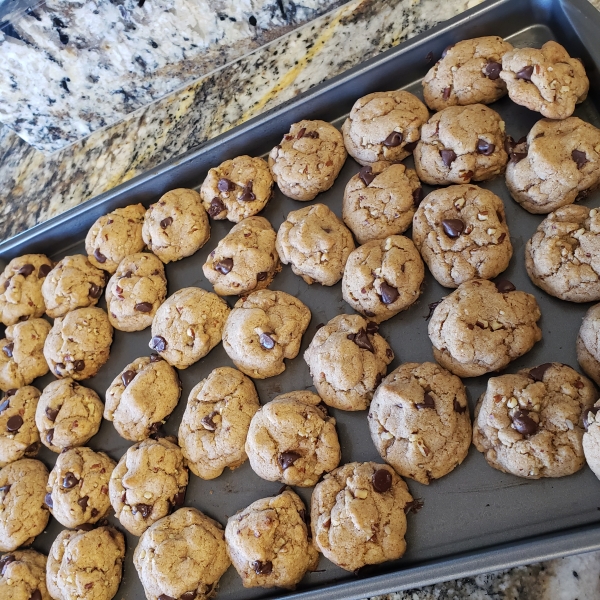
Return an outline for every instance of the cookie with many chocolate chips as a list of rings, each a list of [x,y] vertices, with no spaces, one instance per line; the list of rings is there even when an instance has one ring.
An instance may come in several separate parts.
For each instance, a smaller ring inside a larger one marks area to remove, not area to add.
[[[596,304],[588,310],[583,319],[578,335],[576,344],[577,358],[580,365],[584,372],[600,386],[600,304]]]
[[[32,550],[25,550],[21,551],[15,551],[0,557],[0,597],[4,600],[52,600],[46,586],[46,570],[47,556]]]
[[[556,363],[546,363],[537,367],[489,379],[486,391],[480,398],[475,411],[473,442],[477,449],[484,454],[489,465],[501,471],[530,479],[538,479],[544,477],[561,477],[574,473],[583,467],[585,463],[582,441],[586,416],[598,396],[593,383],[567,365]]]

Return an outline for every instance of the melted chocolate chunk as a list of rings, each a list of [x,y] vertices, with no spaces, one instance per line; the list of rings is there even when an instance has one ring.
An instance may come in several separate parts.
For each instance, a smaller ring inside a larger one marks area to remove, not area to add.
[[[169,216],[161,221],[160,223],[160,227],[163,229],[165,229],[173,223],[173,218]]]
[[[587,157],[585,152],[576,149],[572,151],[571,156],[577,165],[577,168],[580,169],[588,162]]]
[[[124,386],[127,387],[135,377],[137,373],[131,370],[128,370],[121,374],[121,379]]]
[[[397,300],[399,296],[398,290],[384,281],[380,286],[380,293],[382,302],[387,305],[391,304]]]
[[[463,232],[465,228],[465,224],[462,220],[458,219],[444,219],[441,224],[444,231],[447,236],[451,238],[458,238]]]
[[[304,127],[300,129],[297,135],[297,139],[301,139],[304,135],[306,131],[306,128]]]
[[[516,290],[516,288],[513,283],[508,280],[504,279],[501,279],[494,283],[499,293],[506,293],[511,292]]]
[[[208,415],[202,418],[201,421],[202,425],[208,430],[211,431],[215,431],[217,427],[217,426],[213,420],[213,417],[220,413],[216,412],[215,410]]]
[[[151,505],[143,504],[139,504],[135,505],[135,507],[141,514],[143,518],[147,518],[151,513],[153,508]]]
[[[42,600],[42,595],[39,589],[36,589],[31,595],[29,599],[30,600]]]
[[[153,307],[152,303],[148,302],[140,302],[142,303],[138,303],[133,307],[136,311],[144,313],[148,313],[152,311]]]
[[[89,497],[86,495],[78,500],[77,503],[82,509],[84,512],[87,508],[88,502],[89,501]]]
[[[590,424],[589,415],[590,413],[594,415],[594,418],[600,410],[600,407],[592,407],[592,408],[584,410],[583,415],[583,425],[586,431],[587,431]],[[594,421],[592,422],[595,422],[595,418]]]
[[[171,503],[173,507],[177,508],[183,506],[184,502],[186,489],[184,488],[185,489],[181,490],[172,498]]]
[[[372,171],[372,166],[365,166],[359,171],[358,176],[360,180],[368,187],[372,182],[376,176]]]
[[[66,489],[70,489],[77,485],[79,481],[72,472],[66,472],[64,479],[63,477],[62,487]]]
[[[271,337],[272,333],[264,333],[260,334],[259,339],[260,344],[264,349],[269,350],[273,349],[275,345],[275,340]]]
[[[25,277],[29,276],[35,269],[34,265],[28,263],[28,264],[23,265],[17,272],[17,274],[22,275]]]
[[[158,600],[176,600],[178,599],[169,596],[165,594],[161,594],[158,598]]]
[[[10,284],[12,277],[10,277],[5,281],[4,286],[5,291],[10,285]]]
[[[490,155],[494,152],[495,148],[494,144],[482,139],[478,139],[477,148],[478,153],[486,156]]]
[[[319,135],[318,131],[309,131],[311,132],[307,132],[304,137],[314,139],[319,139]]]
[[[415,405],[417,409],[421,410],[424,409],[435,409],[435,402],[433,398],[429,393],[425,393],[424,398],[422,403],[418,403]]]
[[[390,133],[387,138],[383,141],[383,145],[387,147],[396,147],[400,146],[403,140],[403,134],[399,132],[393,131],[395,132]]]
[[[415,207],[418,207],[421,203],[423,199],[424,195],[424,193],[422,187],[419,187],[412,191],[413,203]]]
[[[213,268],[217,271],[224,275],[228,274],[232,270],[234,262],[232,258],[224,258],[219,261],[213,264]]]
[[[264,562],[258,561],[254,561],[251,565],[257,575],[267,575],[272,573],[272,568],[273,566],[271,561]]]
[[[193,600],[195,599],[197,595],[196,591],[189,591],[181,595],[179,599],[180,600]]]
[[[483,70],[484,74],[491,80],[498,80],[502,67],[501,63],[493,61],[489,61],[486,65]]]
[[[3,351],[9,358],[13,356],[14,344],[13,342],[8,343],[10,344],[5,345],[2,349]]]
[[[450,168],[451,164],[456,160],[457,156],[453,150],[449,149],[443,149],[439,151],[442,161],[446,167]]]
[[[164,352],[167,347],[167,341],[161,336],[156,336],[152,338],[150,343],[150,347],[158,352]]]
[[[366,330],[367,334],[373,335],[379,331],[379,325],[376,323],[371,321],[367,323]]]
[[[93,255],[98,262],[102,264],[106,262],[107,258],[98,250],[100,249],[95,249]]]
[[[213,219],[217,216],[222,212],[226,210],[226,206],[219,197],[215,197],[211,202],[210,206],[207,212]]]
[[[46,434],[46,440],[48,444],[52,444],[53,437],[54,433],[54,428],[52,428],[48,430]]]
[[[253,181],[248,181],[244,187],[242,191],[241,195],[238,196],[238,200],[246,202],[252,201],[256,200],[256,196],[253,192]]]
[[[84,370],[85,368],[85,364],[84,360],[77,360],[73,362],[73,364],[75,371],[80,372]]]
[[[374,353],[374,348],[371,342],[368,337],[366,330],[362,328],[356,333],[347,334],[347,338],[355,343],[359,348],[367,350]]]
[[[11,486],[12,485],[8,484],[1,487],[0,488],[0,494],[7,494],[10,490]]]
[[[5,573],[5,568],[11,563],[16,561],[16,557],[15,556],[11,554],[7,554],[0,559],[0,573],[3,577]]]
[[[259,272],[257,275],[257,281],[263,281],[267,279],[268,275],[268,273],[266,272]]]
[[[5,397],[9,397],[14,395],[17,393],[18,389],[16,388],[11,388],[5,392]]]
[[[236,184],[231,181],[225,178],[222,178],[218,181],[217,186],[218,190],[222,192],[228,192],[232,191],[236,189]]]
[[[523,435],[528,436],[535,434],[538,429],[538,425],[529,415],[527,411],[518,410],[511,416],[512,420],[515,430]]]
[[[544,376],[547,370],[552,367],[552,363],[545,363],[529,370],[529,377],[537,382],[543,381]]]
[[[466,406],[461,406],[459,402],[455,399],[453,401],[453,408],[456,413],[462,414],[466,412],[467,408]]]
[[[424,506],[424,502],[420,499],[414,499],[405,505],[404,510],[405,514],[411,513],[415,514],[421,510]]]
[[[9,432],[17,432],[23,424],[23,418],[19,415],[13,415],[7,420],[6,427]]]
[[[404,149],[405,151],[409,152],[413,152],[417,145],[419,140],[416,140],[416,141],[405,144]]]
[[[163,360],[163,359],[160,355],[153,353],[150,356],[150,362],[152,363],[157,362]]]
[[[392,476],[390,472],[386,469],[379,469],[373,474],[372,479],[372,484],[375,491],[379,493],[385,493],[391,488],[392,484]]]
[[[287,451],[279,454],[278,459],[279,464],[283,471],[285,470],[293,465],[301,456],[301,455],[293,451]]]
[[[444,100],[448,100],[450,98],[451,92],[452,87],[445,87],[443,91],[443,98]]]
[[[38,273],[38,278],[45,278],[52,269],[51,265],[44,264],[40,266]]]
[[[88,295],[93,298],[96,299],[100,297],[102,293],[102,288],[99,286],[95,284],[91,284],[89,290]]]
[[[533,65],[530,65],[523,68],[515,74],[517,79],[522,79],[527,81],[531,81],[531,77],[533,73],[534,67]]]
[[[46,493],[45,497],[44,498],[44,502],[49,508],[53,508],[53,502],[51,493]]]

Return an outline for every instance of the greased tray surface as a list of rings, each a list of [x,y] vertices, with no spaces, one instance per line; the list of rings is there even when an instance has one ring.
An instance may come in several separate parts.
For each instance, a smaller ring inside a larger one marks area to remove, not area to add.
[[[308,575],[296,591],[245,589],[232,566],[222,578],[217,598],[236,600],[282,597],[323,598],[357,598],[563,554],[600,548],[600,483],[588,467],[565,479],[525,480],[493,470],[473,446],[463,464],[447,476],[426,486],[408,480],[412,495],[423,500],[425,506],[417,515],[408,515],[408,551],[402,559],[363,570],[359,575],[349,574],[321,557],[319,571]],[[369,92],[402,87],[422,97],[420,81],[432,63],[426,58],[430,51],[436,60],[444,47],[458,40],[481,35],[502,35],[518,46],[540,46],[551,38],[563,43],[573,56],[582,56],[592,85],[590,96],[574,114],[600,127],[598,71],[599,60],[592,43],[600,28],[600,15],[583,0],[500,0],[487,3],[375,59],[265,115],[102,196],[1,244],[0,259],[5,262],[25,252],[45,252],[56,261],[67,254],[84,253],[83,238],[95,218],[115,208],[140,201],[147,205],[174,187],[199,187],[209,168],[240,154],[262,155],[277,143],[293,122],[303,118],[325,118],[340,127],[354,100]],[[529,215],[512,200],[501,177],[482,185],[503,198],[515,254],[505,275],[520,288],[535,295],[541,307],[543,340],[522,358],[509,365],[507,372],[556,360],[576,367],[575,340],[582,317],[589,306],[559,301],[538,290],[529,280],[524,269],[524,245],[544,216]],[[319,325],[339,314],[353,312],[342,299],[340,283],[333,287],[309,286],[286,265],[270,287],[295,295],[311,308],[312,318],[299,354],[280,376],[255,382],[262,404],[283,392],[311,387],[312,381],[302,356]],[[275,494],[282,485],[261,480],[247,464],[212,481],[203,481],[191,474],[185,505],[196,507],[225,525],[227,518],[259,498]],[[426,322],[427,305],[450,293],[427,273],[423,296],[409,310],[382,324],[380,331],[392,345],[396,357],[389,372],[402,362],[433,360]],[[150,329],[134,333],[115,332],[110,359],[96,377],[85,382],[102,396],[112,380],[132,359],[149,354]],[[381,460],[370,439],[365,411],[356,413],[333,410],[342,449],[342,462]],[[200,269],[207,256],[233,224],[213,221],[210,241],[194,256],[166,266],[169,295],[182,287],[198,286],[211,290]],[[180,373],[183,388],[180,403],[166,424],[167,433],[176,435],[191,388],[216,367],[232,364],[220,344],[207,357]],[[502,115],[509,135],[517,139],[527,133],[539,116],[505,98],[490,106]],[[117,600],[145,597],[131,558],[138,539],[127,533],[127,558]],[[101,429],[88,445],[118,460],[131,444],[118,436],[110,422],[103,421]],[[344,186],[360,167],[349,157],[333,188],[316,198],[340,215]],[[287,198],[278,191],[263,213],[276,230],[287,214],[306,205]],[[47,553],[61,527],[52,517],[46,531],[35,540],[34,548]],[[489,376],[466,380],[471,412]],[[51,469],[57,456],[44,448],[38,457]],[[600,206],[600,191],[586,198],[585,205]],[[312,489],[296,489],[308,505]],[[41,389],[53,379],[50,374],[34,383]],[[123,530],[113,516],[112,523]]]

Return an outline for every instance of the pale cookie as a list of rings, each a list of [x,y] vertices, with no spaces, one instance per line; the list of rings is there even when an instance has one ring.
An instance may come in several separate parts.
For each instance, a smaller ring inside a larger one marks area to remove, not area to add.
[[[48,371],[48,365],[43,353],[44,344],[51,328],[51,324],[41,318],[34,318],[7,327],[5,331],[5,338],[0,340],[0,389],[3,391],[28,385],[38,377],[45,375]]]
[[[117,593],[121,581],[125,551],[125,540],[123,534],[111,527],[103,526],[90,530],[62,530],[54,541],[49,552],[46,571],[46,581],[49,593],[56,600],[111,600]]]
[[[70,311],[81,307],[96,306],[106,284],[105,272],[91,264],[86,255],[78,254],[64,257],[48,274],[44,280],[41,287],[46,309],[46,314],[52,318],[61,317]]]
[[[220,579],[230,565],[221,525],[194,508],[181,508],[173,514],[162,519],[145,531],[140,538],[133,556],[133,561],[148,600],[165,600],[169,598],[183,600],[206,600],[214,595]]]
[[[125,257],[135,253],[141,252],[144,247],[144,242],[142,236],[142,228],[146,210],[142,204],[138,204],[116,209],[110,213],[99,218],[92,226],[85,237],[85,248],[90,262],[95,266],[111,274],[115,272],[119,264]]]
[[[106,295],[107,309],[110,322],[116,329],[129,332],[142,330],[150,326],[159,307],[165,300],[167,293],[167,283],[163,263],[155,256],[148,253],[137,253],[124,258],[107,284]]]
[[[442,366],[460,377],[474,377],[502,369],[512,361],[529,351],[543,336],[537,323],[542,315],[534,296],[517,290],[510,281],[502,280],[495,284],[486,280],[474,280],[463,283],[452,293],[437,303],[428,327],[428,333],[433,346],[434,359]]]
[[[360,165],[366,165],[398,163],[411,154],[420,138],[422,125],[428,120],[429,113],[425,105],[415,96],[407,91],[400,91],[377,92],[366,95],[355,102],[348,117],[343,125],[342,130],[347,151]]]
[[[104,452],[96,452],[86,446],[64,450],[57,458],[55,465],[50,473],[46,489],[45,503],[50,509],[53,516],[64,526],[70,528],[75,528],[86,523],[96,523],[107,514],[110,507],[110,501],[108,493],[108,486],[111,474],[116,465]]]
[[[274,181],[266,161],[261,158],[255,158],[244,155],[223,162],[218,167],[210,169],[200,189],[200,193],[204,208],[213,219],[218,220],[226,219],[232,222],[237,223],[246,218],[256,215],[264,208],[271,198]]]
[[[27,319],[41,317],[45,311],[44,299],[42,293],[42,285],[44,280],[53,267],[52,261],[43,254],[28,254],[11,260],[0,276],[0,322],[8,326]]]
[[[569,366],[558,363],[546,363],[535,368],[522,370],[517,374],[509,374],[489,379],[486,391],[480,398],[476,407],[473,434],[473,443],[484,456],[489,465],[503,472],[530,479],[538,479],[544,477],[560,477],[573,474],[584,466],[585,462],[582,440],[584,432],[584,414],[593,406],[597,393],[592,383]]]
[[[262,217],[249,217],[233,227],[208,256],[202,268],[206,278],[213,286],[216,293],[221,296],[228,295],[243,295],[255,290],[264,289],[270,285],[274,277],[281,269],[278,253],[275,247],[276,234],[268,221]]]
[[[387,365],[391,363],[394,357],[394,353],[384,338],[377,333],[378,325],[374,322],[370,322],[359,315],[338,315],[318,330],[305,353],[304,358],[309,368],[316,390],[326,404],[337,409],[354,411],[368,408],[375,390],[387,372]]]
[[[243,464],[247,458],[245,444],[251,419],[260,407],[259,400],[255,387],[250,379],[235,369],[228,367],[222,367],[213,370],[209,375],[194,387],[190,393],[187,404],[179,429],[178,438],[181,449],[189,467],[195,475],[206,480],[213,479],[221,475],[225,468],[235,469]]]
[[[523,208],[532,213],[548,213],[561,207],[570,204],[583,197],[600,183],[600,130],[576,117],[571,117],[561,121],[542,119],[535,124],[526,137],[516,142],[509,140],[510,159],[506,172],[506,184],[512,196]]]
[[[586,462],[595,475],[600,479],[600,419],[596,421],[597,414],[600,409],[600,401],[597,401],[592,408],[588,408],[583,411],[583,424],[585,431],[582,442],[583,450]]]
[[[4,555],[0,559],[0,597],[4,600],[52,600],[46,586],[46,567],[47,557],[33,550],[23,550]]]
[[[286,368],[285,359],[291,360],[298,355],[302,338],[310,322],[311,316],[310,310],[297,298],[281,291],[261,290],[239,300],[227,319],[223,332],[223,347],[238,369],[249,376],[259,380],[281,374]]]
[[[158,355],[148,357],[141,357],[126,366],[123,370],[113,381],[106,392],[106,401],[104,411],[104,418],[112,422],[116,430],[123,438],[133,441],[140,441],[157,432],[160,427],[177,406],[182,391],[176,370]]]
[[[420,182],[414,170],[408,169],[402,164],[393,164],[389,166],[379,163],[372,167],[368,166],[362,168],[360,172],[353,176],[346,186],[343,197],[342,212],[343,219],[361,245],[371,240],[384,238],[390,235],[403,233],[411,225],[413,216],[423,194]]]
[[[302,487],[314,486],[324,474],[337,467],[341,458],[341,451],[335,426],[336,420],[329,416],[318,395],[306,390],[286,393],[278,396],[258,410],[251,421],[246,444],[246,449],[252,469],[260,477],[269,481],[279,481],[286,484]]]
[[[353,571],[370,564],[376,564],[400,558],[406,550],[405,536],[407,527],[405,512],[411,505],[413,499],[405,482],[388,466],[370,462],[353,462],[340,467],[328,475],[314,489],[311,502],[311,524],[315,546],[329,559],[344,570]]]
[[[44,502],[48,472],[43,463],[34,459],[24,458],[3,467],[0,472],[0,552],[10,552],[22,546],[27,546],[31,544],[36,536],[43,532],[49,520],[49,511]]]
[[[283,194],[291,198],[302,201],[313,200],[318,194],[331,188],[345,162],[347,155],[342,134],[329,123],[318,120],[303,120],[292,125],[288,134],[284,136],[280,144],[272,149],[268,157],[268,163],[274,180]]]
[[[335,214],[324,204],[315,204],[299,210],[290,212],[278,230],[276,247],[282,262],[291,265],[293,273],[302,277],[309,284],[317,282],[327,286],[332,286],[340,280],[349,255],[355,247],[351,232]]]
[[[413,479],[425,485],[447,474],[463,462],[467,455],[471,442],[471,424],[465,387],[457,376],[453,375],[435,363],[404,363],[385,378],[375,392],[368,416],[369,429],[374,444],[383,459],[394,468],[399,475]]]
[[[168,192],[161,197],[157,203],[150,205],[145,214],[142,230],[142,237],[149,250],[155,254],[165,264],[193,255],[207,242],[210,236],[210,224],[199,193],[192,189],[178,188]]]
[[[527,48],[518,48],[505,53],[502,59],[502,70],[499,76],[506,82],[509,96],[515,103],[541,113],[545,117],[553,119],[564,119],[572,115],[576,105],[586,99],[589,88],[589,82],[583,65],[580,59],[570,57],[565,48],[554,41],[547,41],[541,49]]]
[[[287,489],[279,495],[255,501],[248,507],[229,518],[225,531],[228,554],[245,588],[260,587],[267,588],[278,587],[294,589],[307,572],[316,570],[320,556],[310,538],[311,533],[307,523],[307,511],[300,497],[291,490]]]
[[[600,303],[591,307],[584,316],[578,335],[576,344],[577,358],[580,365],[584,372],[600,386]]]
[[[171,365],[181,369],[185,369],[202,358],[221,341],[223,328],[230,310],[226,302],[215,294],[199,288],[190,287],[180,289],[167,299],[157,312],[152,323],[152,337],[149,346],[158,353]]]
[[[188,479],[188,473],[181,450],[176,444],[165,438],[155,440],[148,439],[131,446],[121,458],[111,475],[109,485],[109,497],[116,516],[125,529],[134,535],[139,536],[158,520],[168,515],[173,510],[183,505]]]
[[[498,36],[486,36],[460,41],[445,49],[440,60],[429,70],[422,82],[424,99],[431,110],[439,111],[449,106],[492,103],[507,94],[506,84],[500,77],[502,58],[505,53],[513,49],[512,45]]]
[[[491,191],[472,185],[455,185],[435,190],[428,195],[418,209],[413,220],[413,240],[435,279],[445,287],[455,288],[469,280],[494,278],[508,267],[513,251],[503,201]]]
[[[113,334],[113,329],[105,311],[97,307],[90,307],[73,310],[65,316],[56,319],[44,345],[44,355],[50,369],[55,376],[59,378],[69,377],[76,380],[83,380],[94,376],[107,361],[109,357]]]
[[[59,453],[65,449],[85,445],[98,431],[101,424],[104,405],[95,391],[79,384],[69,377],[52,382],[45,387],[38,402],[35,414],[35,422],[40,434],[42,443],[53,452]]]

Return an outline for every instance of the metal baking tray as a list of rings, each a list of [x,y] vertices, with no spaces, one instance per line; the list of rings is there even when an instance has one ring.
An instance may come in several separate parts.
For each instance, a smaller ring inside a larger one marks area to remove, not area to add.
[[[222,578],[218,596],[223,600],[244,600],[270,598],[319,599],[355,599],[564,555],[600,549],[600,483],[588,467],[567,478],[530,481],[501,473],[489,467],[473,446],[465,462],[449,475],[427,486],[408,481],[413,496],[422,499],[425,507],[416,515],[408,515],[408,550],[402,559],[361,570],[357,575],[343,571],[322,558],[317,572],[309,574],[295,591],[244,589],[233,567]],[[554,38],[583,60],[592,84],[590,96],[574,113],[600,127],[600,52],[597,45],[600,15],[586,0],[491,0],[375,58],[192,151],[55,218],[0,244],[0,262],[28,252],[45,252],[56,258],[82,251],[85,234],[95,219],[111,210],[135,202],[152,203],[165,192],[176,187],[199,187],[209,168],[239,154],[263,155],[278,143],[290,124],[303,118],[328,119],[339,127],[355,100],[366,93],[402,87],[420,95],[420,80],[447,45],[465,38],[491,34],[504,36],[517,46],[538,46]],[[581,319],[588,306],[567,303],[550,297],[532,285],[524,270],[523,247],[543,217],[527,213],[511,200],[502,177],[482,185],[503,197],[515,252],[506,274],[519,288],[534,294],[541,305],[543,338],[527,355],[509,365],[508,372],[549,361],[560,361],[576,367],[575,340]],[[312,382],[302,355],[318,326],[339,314],[353,312],[342,300],[340,284],[333,287],[309,286],[286,266],[271,286],[299,297],[312,310],[312,319],[303,341],[301,353],[280,376],[255,382],[263,404],[282,392],[311,387]],[[194,506],[221,522],[256,499],[277,493],[281,485],[259,479],[247,464],[210,482],[191,475],[185,505]],[[389,370],[406,361],[432,361],[431,345],[427,335],[427,305],[448,293],[427,274],[424,294],[415,306],[383,324],[381,330],[397,354]],[[380,459],[370,439],[365,412],[352,413],[333,410],[342,447],[342,463]],[[149,353],[150,331],[133,333],[116,332],[109,361],[95,378],[84,382],[102,395],[111,381],[130,360]],[[169,294],[184,286],[211,287],[202,275],[201,264],[232,225],[227,222],[212,223],[211,239],[198,254],[166,267]],[[183,387],[182,399],[166,425],[167,433],[176,434],[191,388],[214,368],[232,364],[220,344],[206,357],[180,374]],[[508,133],[516,139],[526,134],[539,116],[505,98],[491,106],[505,119]],[[117,435],[111,423],[105,421],[89,445],[119,459],[130,444]],[[143,598],[143,590],[131,561],[137,538],[127,534],[128,553],[118,599]],[[349,158],[334,186],[315,200],[327,204],[340,216],[344,185],[360,167]],[[277,229],[289,211],[305,206],[277,193],[263,213]],[[52,518],[46,531],[35,540],[34,547],[46,553],[61,528]],[[487,382],[486,376],[466,381],[472,410]],[[44,449],[39,456],[51,469],[57,456]],[[599,205],[600,191],[586,198],[586,205]],[[310,502],[311,489],[298,489],[305,502]],[[53,377],[48,376],[35,383],[42,389]]]

